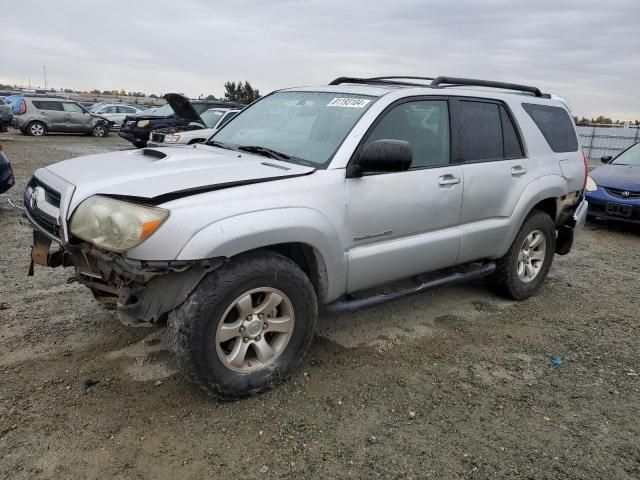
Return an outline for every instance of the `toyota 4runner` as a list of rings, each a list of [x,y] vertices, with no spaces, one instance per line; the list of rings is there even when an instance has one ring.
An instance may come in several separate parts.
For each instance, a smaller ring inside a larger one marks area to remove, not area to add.
[[[25,213],[35,229],[31,265],[74,267],[76,280],[90,288],[99,301],[118,310],[127,322],[167,322],[171,344],[183,372],[209,394],[226,399],[258,393],[282,381],[299,364],[312,339],[319,306],[333,312],[364,307],[440,285],[486,276],[494,289],[512,299],[523,300],[540,290],[556,255],[569,253],[576,232],[584,225],[587,207],[583,194],[587,170],[566,102],[530,86],[448,77],[432,79],[388,77],[369,79],[339,78],[326,86],[280,90],[253,103],[202,145],[113,152],[68,160],[37,170],[25,191]],[[379,287],[392,282],[400,283],[382,294]]]

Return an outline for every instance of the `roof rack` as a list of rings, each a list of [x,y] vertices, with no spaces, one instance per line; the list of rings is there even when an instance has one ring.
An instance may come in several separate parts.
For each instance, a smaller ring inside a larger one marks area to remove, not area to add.
[[[362,78],[348,77],[339,77],[333,80],[329,85],[337,85],[347,83],[381,85],[392,85],[415,86],[437,88],[442,88],[460,86],[476,86],[519,91],[530,93],[537,97],[550,98],[550,95],[542,93],[540,89],[536,87],[510,83],[484,80],[454,77],[440,76],[435,78],[429,77],[407,76],[387,76],[383,77]],[[408,82],[402,81],[405,80],[421,80],[431,82],[426,84],[422,83]]]
[[[410,77],[396,76],[394,77],[379,77],[367,78],[345,77],[338,77],[328,84],[331,85],[336,85],[348,83],[357,84],[386,85],[421,86],[419,87],[429,86],[424,84],[410,82],[399,81],[395,79],[417,79],[429,81],[433,80],[433,78],[421,77]]]
[[[454,77],[439,76],[431,82],[430,86],[434,88],[440,87],[441,88],[449,86],[478,86],[527,92],[534,94],[537,97],[544,97],[549,98],[549,96],[542,93],[540,89],[536,87],[516,84],[484,80]]]

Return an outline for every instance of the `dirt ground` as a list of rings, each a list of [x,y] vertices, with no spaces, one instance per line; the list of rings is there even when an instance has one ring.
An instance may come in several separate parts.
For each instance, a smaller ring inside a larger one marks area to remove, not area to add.
[[[437,290],[356,313],[322,316],[314,344],[300,371],[289,382],[268,393],[247,400],[225,403],[211,400],[176,373],[172,358],[164,346],[163,329],[126,327],[98,305],[84,287],[65,283],[71,272],[36,267],[35,277],[27,277],[31,229],[6,200],[18,201],[31,173],[38,167],[83,154],[128,148],[128,144],[114,135],[104,139],[56,135],[36,139],[16,133],[0,135],[15,169],[18,184],[0,200],[0,479],[28,479],[323,478],[546,479],[639,479],[640,471],[640,229],[590,222],[569,256],[556,258],[543,293],[520,304],[494,296],[482,282]],[[552,365],[552,358],[561,358],[562,366]]]

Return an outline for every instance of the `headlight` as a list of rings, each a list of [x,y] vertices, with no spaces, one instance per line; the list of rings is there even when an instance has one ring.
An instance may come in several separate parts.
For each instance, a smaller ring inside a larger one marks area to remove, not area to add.
[[[591,176],[587,176],[587,180],[585,188],[587,192],[592,192],[596,191],[598,187],[596,183]]]
[[[180,135],[174,134],[172,135],[166,135],[164,141],[167,143],[175,143],[179,142],[180,138]]]
[[[141,120],[137,122],[136,126],[141,128],[144,127],[148,126],[150,122],[148,121],[150,120]]]
[[[81,203],[72,216],[70,226],[70,231],[74,236],[110,251],[122,252],[130,249],[140,244],[155,232],[168,217],[169,211],[165,209],[138,205],[101,196],[92,196]]]

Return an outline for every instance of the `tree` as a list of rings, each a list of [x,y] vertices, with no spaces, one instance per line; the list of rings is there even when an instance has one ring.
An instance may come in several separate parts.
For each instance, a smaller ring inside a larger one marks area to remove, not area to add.
[[[159,98],[156,94],[150,94],[149,97],[150,98],[156,99]]]
[[[215,96],[211,94],[207,96],[206,95],[205,100],[212,101],[218,100],[219,99]]]
[[[261,96],[258,89],[254,89],[248,81],[242,82],[235,82],[227,81],[224,86],[225,90],[224,98],[228,101],[234,101],[246,104],[248,104],[256,100]]]

